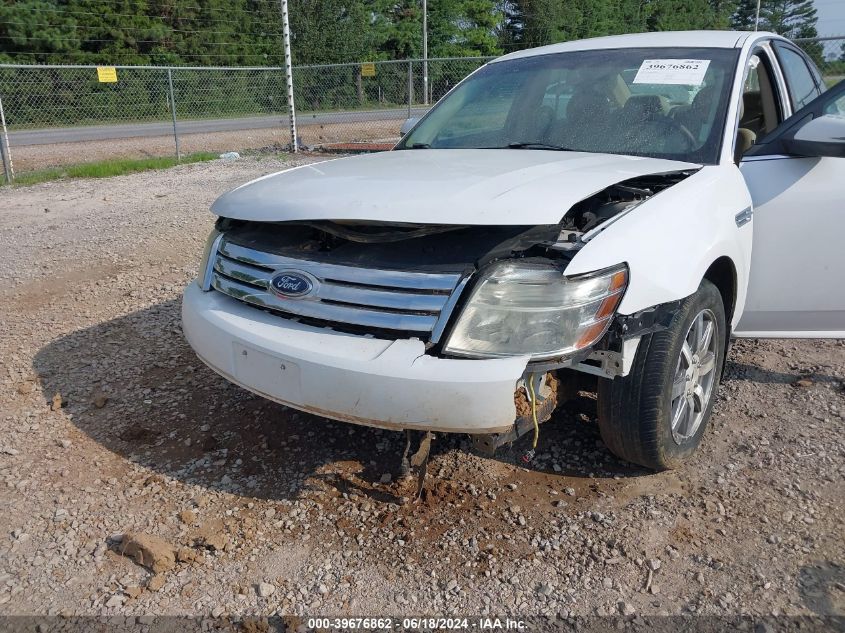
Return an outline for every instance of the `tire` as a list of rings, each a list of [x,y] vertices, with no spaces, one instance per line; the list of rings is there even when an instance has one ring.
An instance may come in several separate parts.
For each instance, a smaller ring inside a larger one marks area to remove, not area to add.
[[[667,329],[642,337],[629,375],[612,379],[600,379],[598,390],[598,420],[602,439],[610,450],[618,457],[653,470],[675,469],[694,453],[704,434],[711,415],[724,361],[727,330],[724,305],[720,293],[710,281],[703,280],[697,291],[682,301],[680,308]],[[709,323],[715,327],[703,354],[699,355],[706,335]]]

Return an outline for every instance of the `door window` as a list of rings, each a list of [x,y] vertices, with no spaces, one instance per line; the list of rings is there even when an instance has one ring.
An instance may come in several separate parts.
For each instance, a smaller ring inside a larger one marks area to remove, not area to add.
[[[788,47],[782,46],[777,46],[777,52],[788,85],[791,103],[795,112],[818,96],[820,91],[802,55]]]
[[[760,138],[775,128],[782,119],[773,78],[768,60],[760,50],[750,58],[748,72],[743,90],[741,115],[739,128],[749,131],[754,138]]]

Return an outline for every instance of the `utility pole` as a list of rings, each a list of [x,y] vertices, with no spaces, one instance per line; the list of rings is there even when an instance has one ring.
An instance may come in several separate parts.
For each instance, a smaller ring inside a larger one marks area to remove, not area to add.
[[[427,0],[422,0],[422,9],[423,15],[422,19],[423,41],[423,79],[424,105],[428,105],[429,101],[429,87],[428,58],[427,18]]]
[[[298,148],[295,109],[292,70],[288,5],[287,0],[280,0],[282,19],[285,63],[285,68],[289,118],[292,152],[297,153]]]
[[[758,27],[760,15],[761,5],[761,0],[757,0],[756,13],[755,19],[754,30],[755,32],[758,31]]]
[[[0,156],[2,156],[2,161],[6,184],[11,184],[14,177],[14,173],[8,139],[7,127],[3,107],[2,100],[0,97]]]
[[[172,77],[172,70],[169,66],[167,69],[167,75],[170,101],[172,118],[172,123],[176,154],[177,162],[181,162],[181,156],[179,138],[177,128],[177,118],[175,100],[175,95]]]

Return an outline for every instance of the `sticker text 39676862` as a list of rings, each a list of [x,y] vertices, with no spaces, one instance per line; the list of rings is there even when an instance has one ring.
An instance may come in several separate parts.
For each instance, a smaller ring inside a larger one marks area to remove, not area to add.
[[[634,84],[666,84],[699,86],[703,83],[704,77],[709,66],[710,60],[680,59],[648,59],[643,61],[633,81]]]

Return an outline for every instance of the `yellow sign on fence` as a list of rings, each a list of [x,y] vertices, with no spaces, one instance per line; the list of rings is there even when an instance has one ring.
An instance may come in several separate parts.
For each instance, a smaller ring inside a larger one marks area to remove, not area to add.
[[[115,83],[118,81],[117,76],[116,67],[103,67],[97,66],[97,74],[99,82],[104,83]]]
[[[376,68],[375,63],[371,62],[366,62],[361,64],[361,77],[372,77],[376,76]]]

